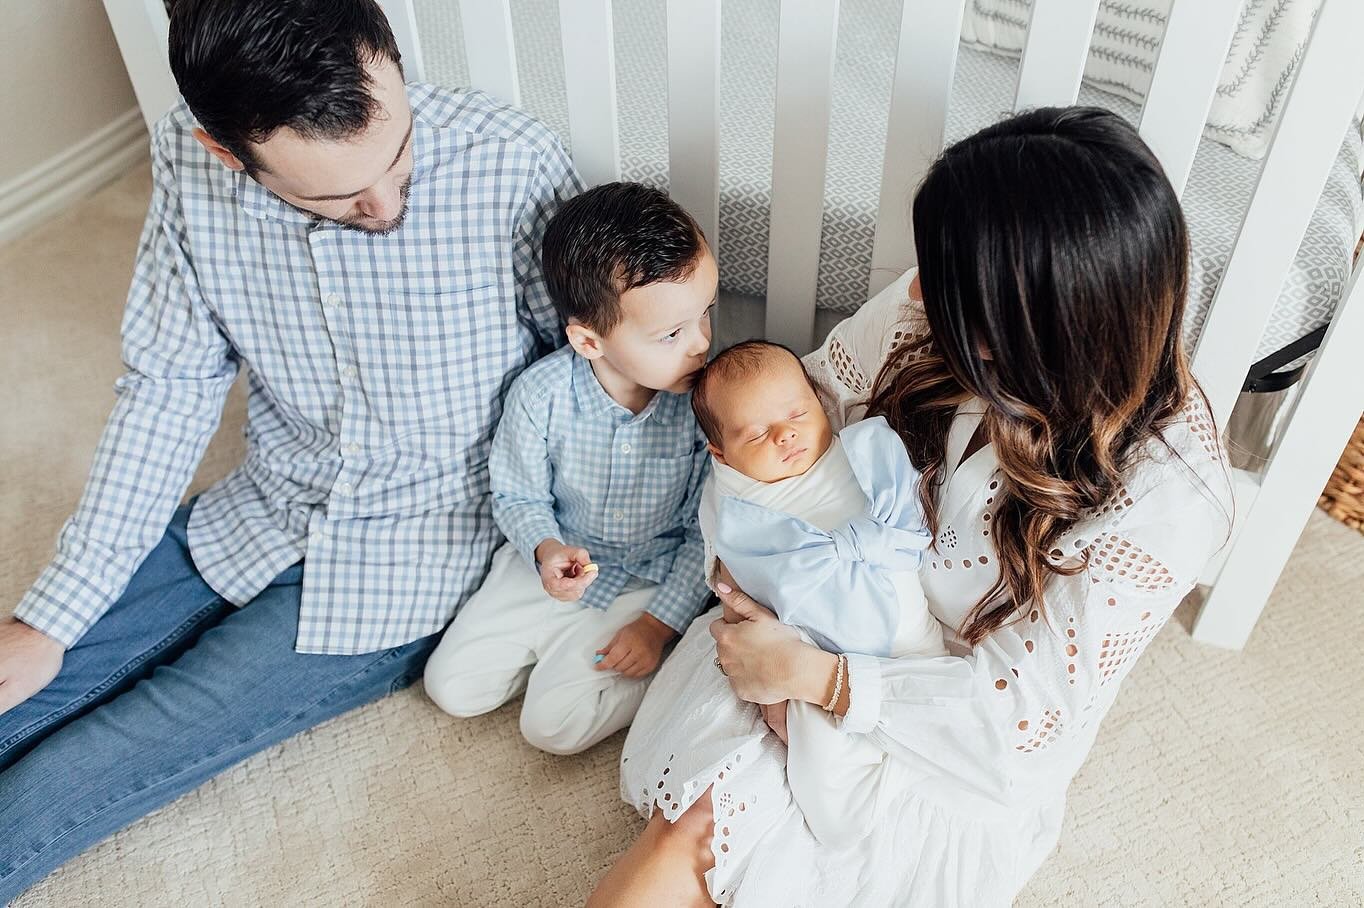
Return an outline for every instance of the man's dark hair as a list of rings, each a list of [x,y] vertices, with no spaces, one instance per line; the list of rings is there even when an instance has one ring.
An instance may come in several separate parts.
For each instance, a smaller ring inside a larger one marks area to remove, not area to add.
[[[694,270],[706,245],[704,234],[693,218],[664,192],[639,183],[615,182],[597,186],[563,203],[546,227],[542,246],[542,267],[550,297],[563,321],[576,321],[603,335],[608,335],[621,319],[620,296],[628,290],[657,282],[685,280]]]
[[[762,340],[748,340],[730,346],[716,356],[698,375],[692,393],[692,407],[699,426],[709,441],[718,448],[723,448],[723,427],[717,415],[716,386],[722,383],[728,384],[750,378],[775,360],[789,357],[800,369],[805,379],[813,388],[814,384],[800,357],[790,348],[780,343]]]
[[[400,65],[400,54],[386,18],[375,0],[174,0],[170,14],[169,59],[180,92],[202,128],[243,162],[251,173],[261,168],[250,145],[265,141],[278,129],[286,126],[309,138],[343,139],[366,130],[377,106],[366,65],[384,57]]]

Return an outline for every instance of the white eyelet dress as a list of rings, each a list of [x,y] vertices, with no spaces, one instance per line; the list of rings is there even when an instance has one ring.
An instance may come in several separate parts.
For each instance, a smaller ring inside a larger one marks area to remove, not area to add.
[[[998,576],[990,519],[1002,477],[989,445],[960,462],[982,414],[978,403],[960,407],[946,443],[947,482],[939,492],[940,531],[920,573],[930,610],[948,629],[949,656],[888,659],[849,654],[850,708],[840,727],[866,737],[884,751],[874,829],[864,841],[837,850],[821,846],[811,835],[787,788],[784,745],[767,729],[754,705],[739,702],[713,663],[716,648],[707,628],[719,609],[698,617],[655,677],[627,739],[622,756],[622,796],[647,818],[657,809],[672,822],[709,789],[713,803],[715,868],[706,875],[711,897],[724,906],[1007,906],[1054,847],[1063,821],[1065,788],[1082,764],[1127,672],[1190,589],[1228,532],[1229,484],[1221,448],[1199,397],[1162,431],[1168,447],[1154,439],[1131,461],[1123,489],[1075,526],[1051,555],[1063,563],[1088,558],[1079,574],[1051,577],[1039,608],[970,649],[952,632]],[[837,428],[863,417],[866,393],[886,357],[926,329],[922,312],[908,302],[909,271],[834,329],[824,345],[805,359]]]

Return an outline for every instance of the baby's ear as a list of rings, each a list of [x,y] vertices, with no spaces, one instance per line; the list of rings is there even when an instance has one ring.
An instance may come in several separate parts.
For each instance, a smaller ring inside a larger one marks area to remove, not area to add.
[[[707,449],[716,462],[723,464],[725,464],[725,461],[723,451],[713,444],[708,442],[707,445]]]
[[[587,359],[591,360],[601,357],[603,353],[599,335],[587,326],[577,322],[570,322],[566,327],[565,331],[568,342],[575,352]]]

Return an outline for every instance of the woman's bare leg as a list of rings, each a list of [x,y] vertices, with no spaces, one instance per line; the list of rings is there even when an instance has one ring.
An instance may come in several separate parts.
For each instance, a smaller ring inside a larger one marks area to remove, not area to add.
[[[649,905],[668,906],[713,906],[704,881],[704,873],[715,865],[710,846],[713,835],[713,817],[710,789],[672,824],[662,817],[662,811],[655,811],[641,835],[602,878],[587,902],[588,908]]]

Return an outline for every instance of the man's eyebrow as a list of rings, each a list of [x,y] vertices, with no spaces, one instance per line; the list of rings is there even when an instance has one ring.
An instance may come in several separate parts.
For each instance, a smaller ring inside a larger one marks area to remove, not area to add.
[[[392,169],[398,162],[406,151],[412,137],[415,118],[409,121],[409,127],[397,153],[385,172]],[[337,201],[352,198],[366,190],[362,189],[348,194],[327,195],[319,196],[300,196],[299,199],[310,201]]]

